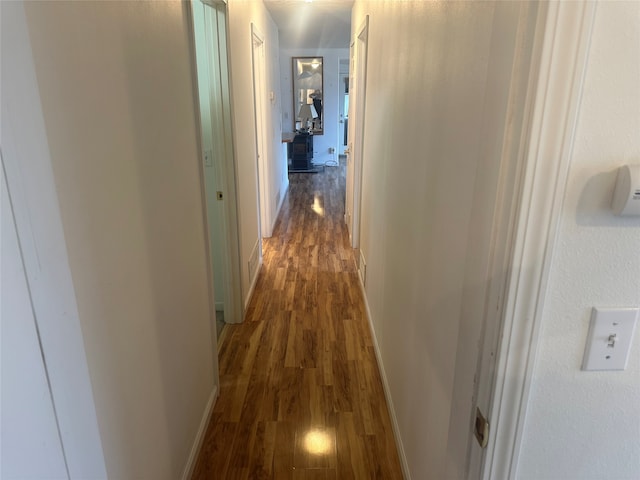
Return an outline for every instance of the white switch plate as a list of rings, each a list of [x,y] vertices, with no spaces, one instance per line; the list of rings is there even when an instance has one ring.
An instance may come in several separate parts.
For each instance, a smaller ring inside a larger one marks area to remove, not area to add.
[[[598,308],[594,307],[592,311],[590,327],[582,368],[584,370],[624,370],[626,367],[638,315],[640,308]]]

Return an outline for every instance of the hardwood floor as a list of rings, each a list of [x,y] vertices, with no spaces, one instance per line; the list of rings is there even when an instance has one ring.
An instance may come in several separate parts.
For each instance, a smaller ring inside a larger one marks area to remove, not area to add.
[[[220,392],[192,478],[199,479],[401,479],[402,475],[351,249],[343,220],[344,196],[344,171],[343,167],[326,167],[324,174],[290,174],[290,188],[272,238],[264,240],[264,262],[245,322],[240,325],[227,325],[226,339],[220,351]]]

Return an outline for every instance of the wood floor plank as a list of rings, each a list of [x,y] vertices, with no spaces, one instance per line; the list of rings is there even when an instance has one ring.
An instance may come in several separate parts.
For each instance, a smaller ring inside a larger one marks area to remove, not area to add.
[[[236,422],[218,422],[210,425],[204,440],[200,456],[210,460],[206,462],[198,462],[194,470],[193,478],[225,478],[232,446],[238,426]]]
[[[243,324],[226,326],[225,342],[219,350],[220,393],[192,476],[193,480],[236,479],[318,480],[401,479],[402,475],[360,287],[355,261],[344,222],[344,165],[316,174],[290,174],[290,187],[275,225],[273,237],[263,241],[263,264]]]
[[[335,469],[295,469],[293,479],[296,480],[337,480],[336,472]]]
[[[296,422],[278,421],[276,427],[276,445],[279,447],[275,449],[273,460],[273,473],[275,479],[289,479],[293,478],[294,464],[294,450],[296,430]],[[282,448],[284,446],[287,448]]]
[[[250,479],[268,479],[273,477],[273,458],[276,445],[276,438],[277,422],[258,422],[255,439],[250,459],[249,476]]]

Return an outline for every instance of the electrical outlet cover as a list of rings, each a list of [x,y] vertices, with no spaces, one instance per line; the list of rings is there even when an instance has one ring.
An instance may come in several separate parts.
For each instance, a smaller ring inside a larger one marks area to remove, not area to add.
[[[582,368],[584,370],[625,370],[631,346],[638,314],[639,308],[594,308],[592,311],[590,327]]]

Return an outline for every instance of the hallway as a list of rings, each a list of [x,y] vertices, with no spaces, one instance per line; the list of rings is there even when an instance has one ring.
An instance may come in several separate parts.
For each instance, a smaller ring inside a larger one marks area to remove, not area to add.
[[[368,478],[401,479],[402,475],[353,256],[343,218],[344,200],[344,171],[343,167],[325,167],[325,172],[317,174],[290,174],[290,187],[271,238],[264,240],[264,262],[244,324],[229,325],[220,353],[220,392],[193,475],[193,479],[363,479]]]

